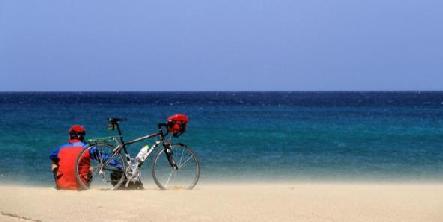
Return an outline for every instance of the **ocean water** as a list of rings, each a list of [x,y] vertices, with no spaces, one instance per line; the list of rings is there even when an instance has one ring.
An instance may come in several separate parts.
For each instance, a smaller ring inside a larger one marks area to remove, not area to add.
[[[165,121],[167,116],[176,113],[187,113],[190,118],[188,130],[179,140],[191,146],[197,153],[201,162],[201,182],[218,181],[369,181],[443,181],[443,92],[72,92],[31,93],[3,92],[0,96],[0,182],[52,185],[48,156],[50,151],[67,140],[67,130],[71,124],[81,124],[87,127],[87,138],[107,136],[115,133],[106,129],[106,119],[111,116],[126,117],[127,121],[121,124],[126,139],[135,138],[155,131],[157,122]],[[151,181],[149,164],[144,164],[144,181]],[[133,155],[143,144],[128,147]]]

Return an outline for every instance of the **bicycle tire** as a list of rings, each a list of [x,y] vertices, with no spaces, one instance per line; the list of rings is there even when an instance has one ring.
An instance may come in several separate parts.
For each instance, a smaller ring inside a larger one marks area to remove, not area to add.
[[[198,158],[191,148],[188,147],[184,144],[172,144],[171,147],[173,157],[177,164],[178,169],[174,169],[169,163],[164,149],[161,149],[157,154],[153,162],[152,167],[152,174],[154,181],[159,188],[163,190],[170,189],[193,189],[196,185],[199,179],[200,175],[200,163]],[[177,178],[180,173],[181,178]],[[173,176],[175,178],[170,178]]]
[[[75,170],[76,179],[81,189],[86,190],[95,187],[108,188],[112,190],[119,188],[125,179],[125,171],[126,167],[123,158],[120,154],[112,154],[113,146],[101,144],[99,145],[90,146],[81,151],[76,159]],[[85,176],[85,166],[90,165],[88,174]]]

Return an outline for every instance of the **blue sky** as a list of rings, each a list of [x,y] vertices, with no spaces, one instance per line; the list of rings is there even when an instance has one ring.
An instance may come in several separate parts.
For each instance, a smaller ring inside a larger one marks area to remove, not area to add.
[[[375,0],[371,1],[343,0],[330,1],[262,0],[117,1],[52,1],[44,0],[34,1],[0,0],[0,91],[19,90],[55,91],[60,90],[76,91],[81,90],[296,90],[443,90],[443,1]]]

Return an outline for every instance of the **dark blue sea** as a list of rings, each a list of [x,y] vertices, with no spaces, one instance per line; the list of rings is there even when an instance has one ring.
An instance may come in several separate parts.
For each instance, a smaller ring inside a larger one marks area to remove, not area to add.
[[[106,119],[111,116],[124,117],[129,120],[122,123],[125,138],[129,139],[155,132],[157,122],[163,122],[170,115],[176,113],[187,113],[191,119],[187,131],[179,140],[190,145],[197,153],[201,161],[201,182],[224,181],[279,181],[283,182],[302,181],[404,181],[408,182],[433,181],[438,182],[443,181],[443,92],[31,92],[1,92],[0,100],[0,181],[6,183],[17,183],[41,185],[52,185],[52,175],[49,170],[49,152],[67,141],[67,130],[71,124],[81,124],[87,127],[87,138],[109,136],[115,133],[106,129]],[[151,181],[149,163],[144,168],[144,181]],[[130,146],[131,151],[134,155],[143,144]]]

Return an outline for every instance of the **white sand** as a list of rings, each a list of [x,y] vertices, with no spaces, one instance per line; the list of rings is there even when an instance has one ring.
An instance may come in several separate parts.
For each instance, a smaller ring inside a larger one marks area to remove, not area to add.
[[[58,191],[50,187],[0,186],[0,222],[29,221],[41,221],[45,222],[54,221],[101,221],[130,222],[147,221],[250,221],[307,221],[314,222],[318,221],[357,222],[361,221],[406,222],[443,222],[443,184],[318,184],[296,184],[292,185],[276,184],[224,184],[197,186],[195,190],[189,191],[185,190],[161,191],[153,186],[141,191],[115,191],[93,190],[79,192],[75,191]]]

